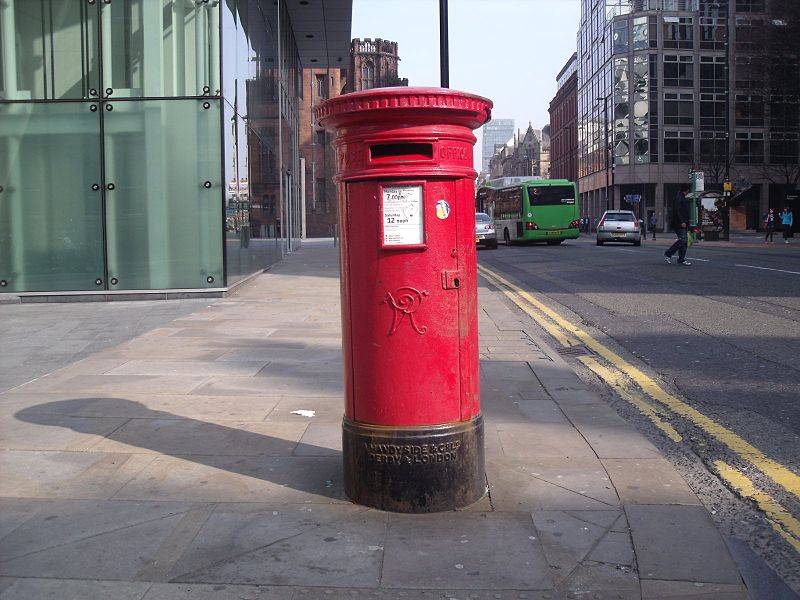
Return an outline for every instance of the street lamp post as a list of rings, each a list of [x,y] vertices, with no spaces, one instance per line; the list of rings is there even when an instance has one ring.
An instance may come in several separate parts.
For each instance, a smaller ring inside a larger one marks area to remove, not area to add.
[[[441,88],[449,88],[449,46],[448,23],[448,0],[439,0],[440,30],[440,64]]]

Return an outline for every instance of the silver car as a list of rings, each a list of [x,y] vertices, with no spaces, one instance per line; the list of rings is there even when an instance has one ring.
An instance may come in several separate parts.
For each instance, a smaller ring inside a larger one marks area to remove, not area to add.
[[[626,210],[609,210],[604,213],[597,227],[597,238],[596,242],[598,246],[602,246],[606,242],[624,242],[631,243],[635,246],[641,246],[641,228],[637,217],[632,211]]]
[[[494,221],[488,214],[479,212],[475,214],[476,226],[476,245],[484,245],[491,249],[496,249],[498,245]]]

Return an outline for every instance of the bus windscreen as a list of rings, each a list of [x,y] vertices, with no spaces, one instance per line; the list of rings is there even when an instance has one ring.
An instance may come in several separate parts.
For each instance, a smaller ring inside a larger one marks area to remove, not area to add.
[[[551,186],[549,187],[528,187],[529,202],[531,206],[575,205],[574,188],[570,186]]]

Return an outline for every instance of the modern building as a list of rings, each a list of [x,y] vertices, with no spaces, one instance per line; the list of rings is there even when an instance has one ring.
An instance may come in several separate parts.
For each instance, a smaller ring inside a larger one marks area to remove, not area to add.
[[[797,52],[769,57],[779,47],[772,43],[788,27],[782,11],[797,10],[798,2],[783,0],[583,0],[578,42],[578,169],[582,212],[598,217],[606,207],[633,209],[644,217],[655,211],[663,225],[680,185],[688,182],[691,170],[704,172],[706,186],[721,191],[726,178],[734,188],[730,205],[731,229],[755,229],[768,206],[782,206],[800,177],[800,173],[791,166],[800,164],[798,137],[800,130],[800,69]]]
[[[557,77],[557,93],[549,105],[551,146],[550,155],[550,177],[554,179],[566,179],[572,181],[578,181],[577,156],[577,53],[574,53],[559,73]]]
[[[183,0],[4,0],[0,5],[0,291],[23,295],[56,294],[122,296],[176,291],[217,294],[296,248],[302,233],[301,168],[299,149],[299,107],[304,95],[302,67],[336,67],[346,64],[350,45],[351,0],[210,0],[196,3]]]
[[[493,119],[482,127],[482,162],[481,171],[488,174],[490,169],[489,163],[493,155],[507,143],[511,139],[514,134],[515,126],[513,119]]]

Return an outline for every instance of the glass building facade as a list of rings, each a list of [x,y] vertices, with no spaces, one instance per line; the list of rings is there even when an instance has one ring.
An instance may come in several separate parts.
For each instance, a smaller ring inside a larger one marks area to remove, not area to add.
[[[779,184],[781,163],[800,164],[797,141],[800,118],[799,86],[800,70],[796,59],[771,61],[762,39],[766,24],[781,24],[776,1],[752,0],[582,0],[582,15],[578,38],[578,108],[579,180],[582,212],[597,220],[606,208],[635,209],[643,218],[654,212],[665,224],[675,194],[691,170],[704,171],[706,184],[721,189],[724,178],[729,178],[740,192],[740,205],[732,209],[732,229],[753,229],[768,205],[784,202],[786,185]],[[765,59],[786,71],[773,75],[764,66]],[[765,80],[770,80],[770,94],[765,93]]]
[[[489,173],[489,164],[492,157],[495,153],[495,150],[498,145],[503,146],[513,137],[515,129],[514,119],[494,119],[482,127],[482,134],[483,138],[482,145],[482,163],[481,170],[485,173]]]
[[[254,0],[36,0],[5,0],[0,3],[0,292],[101,292],[165,290],[219,290],[281,258],[300,239],[297,127],[302,67],[289,12],[283,3]]]

